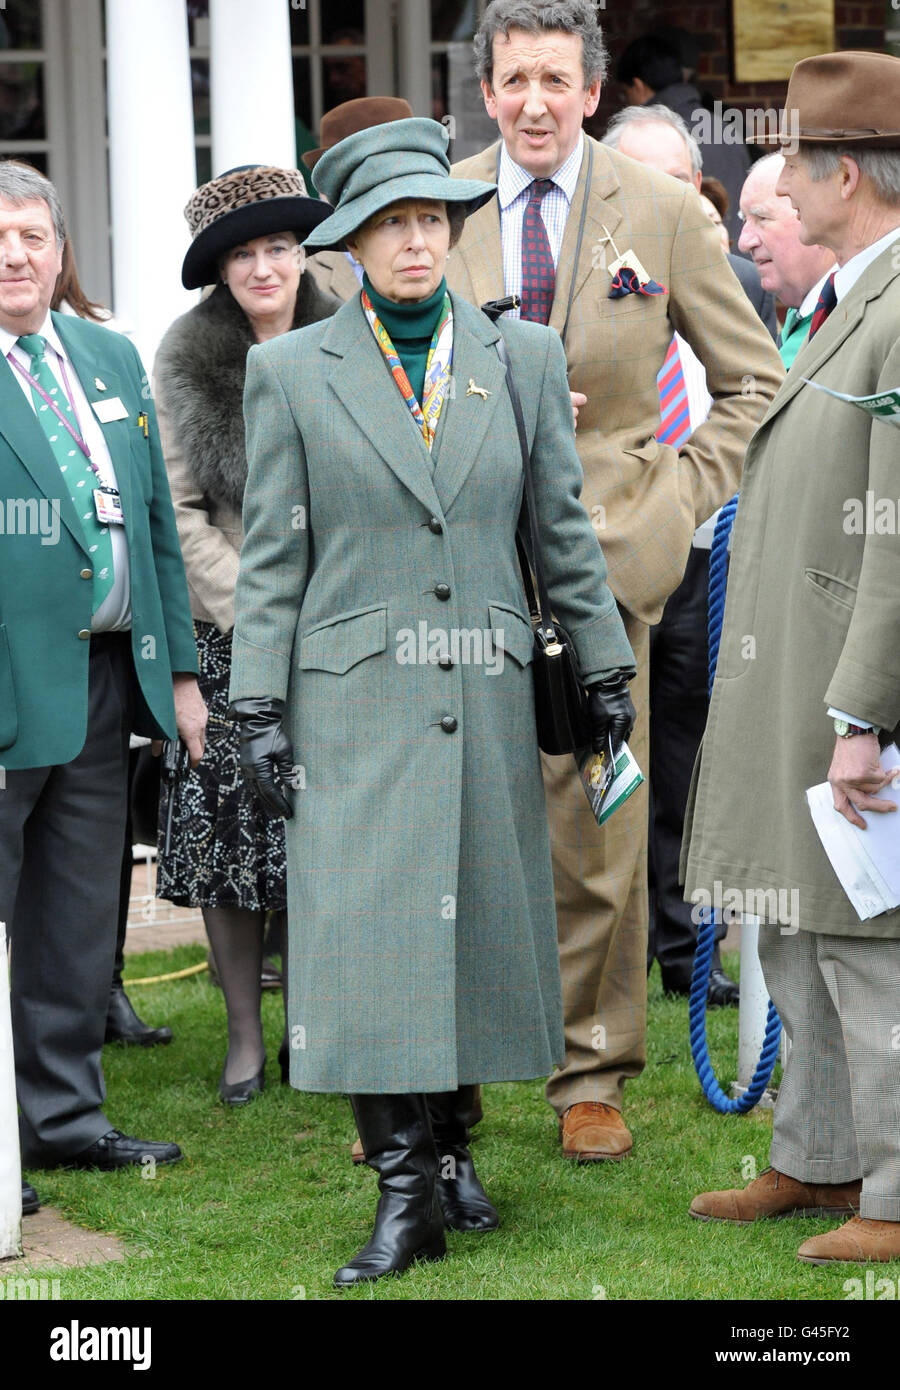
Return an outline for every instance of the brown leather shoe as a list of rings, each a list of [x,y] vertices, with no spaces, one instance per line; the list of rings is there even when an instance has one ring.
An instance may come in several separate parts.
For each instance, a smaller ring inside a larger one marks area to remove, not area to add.
[[[620,1161],[632,1150],[632,1137],[617,1109],[605,1103],[583,1102],[572,1105],[565,1111],[560,1124],[563,1157],[581,1162]]]
[[[350,1150],[350,1155],[352,1163],[356,1165],[367,1163],[361,1139],[357,1138],[353,1143]]]
[[[875,1220],[855,1215],[838,1229],[805,1241],[798,1250],[798,1259],[819,1265],[834,1261],[859,1263],[874,1262],[886,1262],[900,1259],[900,1222]]]
[[[845,1184],[805,1184],[769,1167],[745,1188],[715,1191],[700,1194],[693,1199],[688,1213],[694,1218],[707,1221],[727,1221],[745,1225],[760,1219],[794,1216],[840,1216],[858,1210],[861,1190],[861,1180]]]

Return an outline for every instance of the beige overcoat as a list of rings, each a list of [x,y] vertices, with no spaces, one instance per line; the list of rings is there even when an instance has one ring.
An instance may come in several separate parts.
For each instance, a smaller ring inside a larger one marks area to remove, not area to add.
[[[819,842],[804,798],[805,789],[826,780],[835,738],[829,705],[883,727],[888,737],[896,736],[900,712],[900,430],[814,388],[808,381],[860,396],[900,387],[900,231],[897,242],[877,258],[800,353],[747,451],[731,559],[723,634],[707,728],[695,771],[682,857],[686,896],[718,893],[724,905],[741,909],[787,927],[840,935],[900,937],[900,911],[859,922]]]

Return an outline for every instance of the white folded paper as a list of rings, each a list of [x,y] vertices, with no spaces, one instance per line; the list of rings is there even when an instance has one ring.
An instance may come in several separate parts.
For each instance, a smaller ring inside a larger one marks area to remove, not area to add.
[[[817,833],[839,880],[861,921],[900,907],[900,812],[876,813],[860,811],[867,827],[864,831],[853,825],[834,808],[831,785],[827,782],[807,789],[806,796]],[[881,753],[881,764],[885,771],[897,768],[898,776],[875,796],[900,804],[900,751],[894,743]]]

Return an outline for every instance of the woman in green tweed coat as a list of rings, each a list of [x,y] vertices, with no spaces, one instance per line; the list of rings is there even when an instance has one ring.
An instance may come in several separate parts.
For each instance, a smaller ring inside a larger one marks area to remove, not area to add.
[[[557,335],[540,324],[491,321],[445,288],[443,263],[466,215],[495,194],[494,185],[450,179],[444,127],[415,118],[376,127],[340,142],[317,163],[314,181],[336,209],[305,243],[310,249],[350,247],[366,271],[362,291],[330,320],[250,349],[245,396],[249,468],[233,647],[232,712],[241,723],[243,770],[273,813],[287,816],[293,1086],[303,1090],[349,1092],[367,1160],[379,1173],[381,1194],[373,1239],[335,1278],[342,1285],[404,1269],[415,1258],[444,1254],[444,1227],[488,1230],[498,1219],[473,1171],[464,1119],[475,1083],[545,1076],[564,1054],[550,853],[529,666],[534,645],[514,544],[523,491],[521,453],[496,341],[505,339],[525,410],[548,581],[556,614],[572,636],[586,682],[605,684],[591,699],[597,737],[628,726],[627,676],[634,666],[595,535],[583,508],[563,350]]]

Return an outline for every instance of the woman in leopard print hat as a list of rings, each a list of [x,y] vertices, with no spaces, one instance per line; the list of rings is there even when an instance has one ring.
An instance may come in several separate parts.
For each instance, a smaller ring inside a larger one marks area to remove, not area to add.
[[[182,280],[188,290],[213,285],[211,293],[172,325],[161,343],[155,363],[154,394],[191,599],[200,664],[200,686],[210,712],[205,758],[177,787],[171,853],[159,859],[157,891],[162,898],[202,910],[227,1006],[229,1047],[218,1091],[226,1104],[243,1105],[262,1089],[265,1059],[260,1014],[260,983],[266,913],[285,909],[285,860],[283,822],[268,820],[241,777],[237,760],[237,726],[227,719],[235,586],[242,535],[241,512],[247,471],[242,404],[246,357],[249,346],[332,315],[341,302],[322,292],[304,269],[303,239],[332,209],[308,197],[299,171],[262,166],[235,168],[197,189],[184,212],[194,238],[183,263]]]

